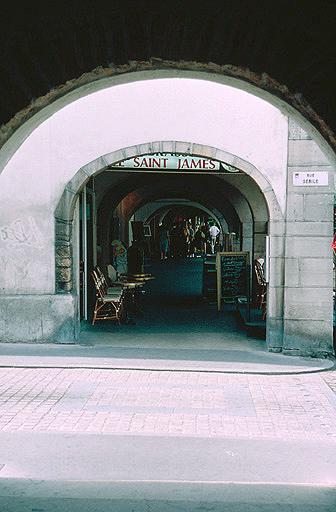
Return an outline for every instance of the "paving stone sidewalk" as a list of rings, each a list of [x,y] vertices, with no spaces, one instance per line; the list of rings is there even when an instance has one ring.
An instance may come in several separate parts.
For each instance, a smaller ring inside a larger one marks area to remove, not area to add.
[[[260,439],[336,440],[336,371],[299,375],[257,375],[169,371],[73,369],[2,368],[0,372],[0,431],[26,431],[59,433],[70,432],[76,433],[218,437]]]

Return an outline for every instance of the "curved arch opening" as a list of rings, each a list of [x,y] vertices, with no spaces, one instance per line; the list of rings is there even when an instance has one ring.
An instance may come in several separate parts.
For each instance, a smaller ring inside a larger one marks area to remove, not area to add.
[[[224,167],[214,173],[203,170],[191,173],[186,170],[149,170],[125,169],[131,157],[136,164],[139,157],[151,157],[154,147],[174,146],[174,158],[182,159],[193,158],[193,163],[216,161],[208,156],[221,153],[214,148],[197,145],[198,156],[195,152],[196,145],[183,142],[163,142],[143,144],[139,147],[126,148],[114,154],[109,154],[88,165],[91,175],[90,179],[84,167],[68,185],[56,211],[56,222],[71,222],[76,216],[76,201],[75,186],[80,193],[84,184],[93,189],[96,197],[97,221],[96,243],[99,248],[99,264],[108,275],[108,264],[118,268],[112,249],[114,240],[119,240],[129,247],[132,242],[132,223],[137,222],[150,226],[150,239],[146,240],[145,252],[148,266],[154,272],[158,286],[151,285],[151,300],[147,301],[147,310],[152,312],[150,318],[158,317],[156,306],[160,304],[160,316],[164,308],[164,303],[168,301],[170,308],[169,326],[174,324],[173,318],[182,307],[190,326],[192,320],[187,316],[198,307],[202,323],[206,325],[205,313],[217,316],[216,273],[211,275],[211,286],[206,281],[210,276],[204,277],[205,262],[215,264],[212,255],[216,252],[249,251],[251,258],[265,256],[265,246],[269,220],[269,208],[272,213],[272,220],[282,215],[277,201],[267,182],[263,181],[266,192],[264,196],[252,175],[262,178],[251,164],[239,160],[242,169],[223,162]],[[184,253],[175,254],[173,249],[168,250],[165,258],[160,257],[160,223],[164,224],[173,238],[175,224],[187,224],[196,234],[200,224],[217,223],[220,233],[213,248],[210,240],[199,246],[191,240],[186,241]],[[219,331],[237,329],[233,325],[235,303],[231,297],[226,306],[226,327],[222,325]],[[97,263],[95,247],[91,252],[88,271]],[[237,164],[238,159],[232,155],[225,154],[225,159]],[[165,259],[172,267],[160,268],[160,259]],[[193,276],[192,281],[187,284],[182,279],[191,272]],[[128,154],[129,159],[119,160],[120,153]],[[238,186],[233,186],[234,178],[238,180]],[[158,326],[154,323],[150,326],[155,330]],[[170,282],[176,282],[173,291]],[[103,160],[105,167],[99,169]],[[181,260],[184,268],[181,275]],[[92,235],[91,242],[96,238]]]
[[[269,333],[268,340],[276,350],[285,347],[292,350],[304,337],[307,307],[300,298],[300,309],[296,308],[295,284],[290,279],[290,265],[294,260],[300,270],[299,288],[309,289],[309,297],[314,295],[311,273],[305,270],[322,254],[324,278],[317,283],[324,298],[319,315],[329,318],[324,340],[317,349],[330,348],[329,324],[332,301],[332,286],[320,284],[330,278],[332,258],[327,255],[328,236],[332,233],[330,209],[334,183],[333,154],[328,160],[319,147],[321,141],[310,138],[313,131],[305,131],[288,116],[290,110],[279,110],[257,97],[237,89],[234,78],[229,88],[217,75],[211,78],[204,73],[200,77],[192,71],[175,74],[172,81],[174,93],[167,96],[164,89],[172,76],[156,69],[154,75],[133,76],[136,82],[126,83],[131,76],[124,75],[119,85],[113,79],[104,85],[111,88],[92,93],[59,110],[41,124],[29,136],[29,131],[21,131],[1,153],[8,163],[1,175],[1,186],[7,197],[15,196],[15,207],[8,210],[9,218],[5,233],[19,226],[35,226],[24,240],[43,239],[44,248],[43,259],[31,249],[20,251],[13,245],[16,260],[20,262],[20,283],[5,283],[6,292],[42,294],[58,297],[67,295],[71,308],[76,309],[72,263],[72,228],[77,197],[83,187],[100,179],[101,170],[109,174],[112,167],[129,159],[169,153],[218,161],[242,171],[225,177],[228,200],[240,220],[252,214],[253,222],[244,221],[243,241],[250,239],[253,255],[257,255],[256,240],[261,244],[267,231],[271,238],[269,300],[267,313]],[[325,189],[299,189],[294,179],[303,170],[307,173],[323,172]],[[186,89],[183,94],[176,94],[187,81],[197,93],[195,98]],[[42,279],[38,282],[33,280],[34,271],[39,263],[42,268]],[[102,101],[102,92],[114,93],[111,102]],[[299,265],[302,252],[298,240],[305,246],[306,261]],[[316,332],[320,332],[321,317],[314,319]],[[21,146],[10,159],[17,141]],[[130,91],[137,91],[132,104]],[[209,94],[210,90],[219,92],[219,97]],[[55,211],[56,232],[52,232]],[[244,95],[249,99],[248,105],[242,102]],[[299,317],[294,318],[292,311],[299,311]],[[33,221],[26,219],[28,210]],[[55,259],[53,243],[57,246]],[[148,108],[154,115],[148,117]],[[18,180],[22,188],[15,185]],[[6,202],[0,206],[5,210]]]
[[[4,129],[4,144],[0,151],[0,167],[7,162],[28,136],[42,123],[63,108],[80,99],[111,87],[136,82],[174,78],[182,78],[212,82],[231,87],[251,94],[266,101],[290,117],[306,131],[317,143],[321,149],[334,164],[336,163],[335,148],[335,136],[326,124],[310,106],[302,102],[295,94],[291,94],[285,84],[280,84],[274,79],[233,66],[216,66],[204,63],[159,61],[155,59],[148,62],[136,62],[111,69],[98,68],[91,73],[84,74],[78,79],[64,85],[37,100],[24,112],[17,115],[8,125],[8,130]]]

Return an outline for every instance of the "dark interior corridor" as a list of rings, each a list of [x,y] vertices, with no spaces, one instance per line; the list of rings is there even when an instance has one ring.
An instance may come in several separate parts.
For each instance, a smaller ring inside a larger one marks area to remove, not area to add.
[[[153,348],[161,350],[176,348],[181,356],[181,350],[197,350],[201,350],[204,356],[203,350],[211,350],[215,351],[224,349],[235,350],[266,350],[265,343],[261,332],[248,332],[237,320],[234,304],[226,304],[219,313],[216,303],[208,303],[202,296],[202,271],[203,259],[194,257],[175,261],[170,259],[161,261],[154,261],[145,269],[156,278],[147,283],[144,288],[145,293],[141,295],[139,305],[144,315],[134,317],[137,325],[123,325],[119,326],[113,321],[101,321],[92,326],[85,322],[82,327],[81,344],[87,344],[90,339],[90,344],[120,346],[131,348]]]

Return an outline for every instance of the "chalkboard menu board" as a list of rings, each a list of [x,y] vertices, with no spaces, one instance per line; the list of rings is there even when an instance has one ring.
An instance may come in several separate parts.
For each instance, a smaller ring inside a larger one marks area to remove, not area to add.
[[[222,298],[233,298],[237,296],[247,296],[247,286],[249,257],[249,252],[217,252],[217,294],[218,310],[220,310]]]

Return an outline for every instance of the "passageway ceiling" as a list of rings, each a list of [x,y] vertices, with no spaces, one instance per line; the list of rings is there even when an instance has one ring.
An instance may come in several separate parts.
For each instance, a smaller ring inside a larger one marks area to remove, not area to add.
[[[137,209],[134,214],[136,220],[140,219],[150,223],[156,217],[161,223],[169,214],[169,218],[174,215],[176,216],[172,220],[172,224],[177,216],[187,219],[197,216],[222,217],[222,214],[213,208],[211,210],[199,202],[184,198],[177,199],[175,198],[167,198],[163,199],[159,199],[146,204]]]
[[[209,209],[205,206],[193,201],[184,199],[177,200],[171,199],[164,200],[159,200],[151,202],[137,210],[135,214],[135,220],[143,220],[148,223],[152,222],[155,219],[159,223],[163,223],[171,227],[177,217],[183,218],[187,220],[197,217],[208,217],[214,219],[222,228],[224,232],[228,232],[229,230],[226,220],[220,212],[214,208]]]
[[[230,226],[231,230],[239,231],[240,220],[239,215],[231,203],[230,203],[223,197],[219,200],[215,201],[210,199],[206,194],[203,198],[194,194],[192,189],[190,193],[180,190],[175,196],[175,200],[180,199],[179,203],[173,202],[174,198],[171,199],[169,192],[160,192],[159,197],[155,194],[151,195],[146,199],[139,203],[134,211],[136,213],[145,206],[157,202],[159,203],[172,201],[169,207],[160,208],[158,203],[157,210],[152,216],[158,215],[161,210],[163,218],[169,211],[171,212],[175,211],[175,217],[181,217],[189,218],[197,214],[193,212],[195,203],[199,205],[199,209],[203,209],[203,214],[213,215],[217,218],[221,217],[225,219],[226,223]]]
[[[97,202],[99,210],[99,219],[108,219],[120,201],[126,198],[125,205],[127,205],[129,217],[142,206],[158,199],[182,198],[197,202],[211,209],[212,208],[221,213],[233,230],[237,230],[240,222],[250,222],[254,221],[266,223],[269,219],[265,201],[259,189],[250,177],[244,174],[234,176],[238,179],[239,191],[234,185],[234,178],[228,175],[220,176],[203,175],[149,174],[138,172],[130,174],[107,172],[103,172],[95,178],[95,186],[97,193]],[[240,189],[244,190],[243,194]]]
[[[101,0],[59,0],[55,2],[24,2],[8,2],[0,17],[0,124],[7,123],[17,112],[27,108],[32,101],[53,91],[45,101],[48,102],[63,92],[61,85],[73,79],[71,87],[75,88],[78,77],[100,66],[104,68],[123,65],[136,61],[148,61],[152,58],[176,62],[214,63],[224,67],[230,65],[240,68],[242,79],[249,81],[259,80],[252,73],[260,75],[260,87],[273,91],[275,82],[287,86],[289,90],[278,88],[278,95],[304,108],[307,101],[328,126],[315,121],[326,137],[329,127],[336,132],[335,59],[336,51],[334,17],[334,2],[324,2],[321,6],[313,2],[291,2],[285,1],[245,2],[225,1],[178,2],[174,0],[167,2],[124,0],[105,2]],[[13,121],[14,125],[27,115],[28,109]],[[307,116],[313,120],[314,116],[307,105]],[[1,133],[5,137],[9,127]]]

